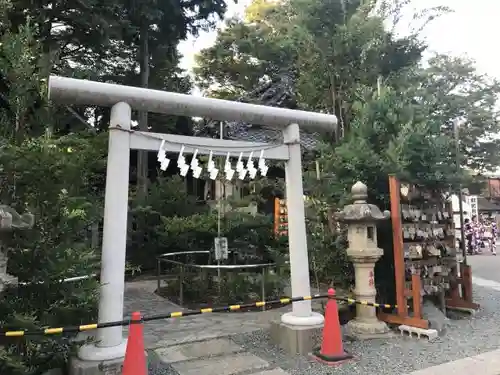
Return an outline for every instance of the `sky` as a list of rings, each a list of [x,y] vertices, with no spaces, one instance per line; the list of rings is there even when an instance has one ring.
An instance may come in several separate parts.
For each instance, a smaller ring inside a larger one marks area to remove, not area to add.
[[[414,5],[407,8],[408,14],[412,14],[412,9],[423,9],[436,6],[447,6],[455,11],[450,14],[446,15],[434,21],[421,33],[421,37],[425,39],[429,45],[429,52],[445,53],[457,56],[464,55],[476,61],[478,71],[500,79],[500,51],[498,39],[500,32],[500,22],[498,16],[500,12],[500,0],[414,0]],[[201,49],[209,47],[215,42],[217,31],[203,33],[196,38],[192,38],[180,44],[179,49],[184,56],[181,66],[190,71],[194,64],[194,57]],[[230,0],[226,17],[241,15],[251,0],[239,0],[237,5]],[[398,33],[405,34],[409,29],[402,25],[397,29]]]

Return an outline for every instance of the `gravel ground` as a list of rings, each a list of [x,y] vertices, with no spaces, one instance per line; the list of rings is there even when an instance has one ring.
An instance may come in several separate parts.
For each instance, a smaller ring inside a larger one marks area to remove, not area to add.
[[[353,375],[361,374],[380,375],[399,375],[493,350],[500,348],[500,292],[474,286],[475,299],[481,306],[481,310],[471,319],[452,320],[445,334],[432,342],[428,340],[397,336],[387,340],[345,341],[345,349],[355,356],[355,360],[334,368],[322,365],[303,357],[292,357],[288,356],[271,344],[268,332],[262,331],[234,336],[233,340],[254,354],[287,371],[294,375],[348,374]]]
[[[173,369],[170,365],[164,364],[160,362],[159,358],[156,353],[152,350],[147,350],[148,362],[148,375],[179,375],[177,371]]]
[[[268,331],[258,331],[248,334],[235,335],[231,338],[246,350],[268,361],[272,367],[280,367],[294,375],[321,375],[325,374],[348,375],[399,375],[497,349],[500,347],[500,292],[475,286],[474,285],[475,299],[482,307],[473,319],[450,320],[448,328],[444,335],[431,342],[426,339],[421,339],[397,336],[386,340],[344,341],[345,349],[355,356],[354,360],[334,368],[322,365],[305,357],[290,357],[271,343]],[[155,353],[150,351],[149,360],[149,375],[179,375],[172,367],[160,363]]]

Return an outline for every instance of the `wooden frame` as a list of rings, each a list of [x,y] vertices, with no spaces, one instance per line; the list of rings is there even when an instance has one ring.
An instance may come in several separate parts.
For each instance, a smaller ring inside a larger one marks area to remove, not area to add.
[[[405,270],[404,249],[402,233],[400,181],[393,175],[389,175],[389,186],[391,217],[393,234],[394,268],[395,272],[396,296],[397,310],[396,314],[379,313],[379,319],[388,323],[397,324],[402,324],[424,329],[429,329],[429,322],[422,317],[421,295],[420,297],[421,284],[420,273],[413,274],[411,280],[411,288],[407,289],[405,281]],[[460,273],[461,277],[457,277],[457,269],[455,266],[452,270],[456,283],[451,287],[448,297],[445,299],[446,307],[458,309],[470,309],[477,310],[480,306],[472,301],[472,278],[470,266],[460,264]],[[413,316],[409,316],[408,311],[408,300],[412,299]]]
[[[394,175],[389,175],[389,182],[390,206],[393,235],[394,267],[395,273],[397,313],[396,315],[384,313],[379,313],[379,319],[391,324],[402,324],[425,329],[429,329],[429,321],[422,319],[420,298],[421,282],[419,274],[413,274],[411,282],[411,290],[406,289],[405,284],[405,274],[404,251],[402,232],[401,210],[400,183]],[[413,303],[413,307],[414,317],[408,316],[408,299],[412,297]]]
[[[448,297],[445,301],[448,308],[460,310],[460,309],[471,310],[478,310],[481,306],[478,304],[473,302],[472,283],[472,271],[470,265],[464,265],[462,262],[460,265],[460,277],[457,277],[457,270],[455,267],[454,273],[457,282],[455,286],[451,289]]]

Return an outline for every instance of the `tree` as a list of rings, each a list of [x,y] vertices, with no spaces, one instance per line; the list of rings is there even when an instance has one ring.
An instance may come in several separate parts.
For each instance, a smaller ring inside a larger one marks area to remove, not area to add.
[[[361,93],[368,87],[380,91],[385,87],[397,91],[406,98],[412,97],[414,105],[419,105],[434,133],[445,133],[453,143],[453,123],[461,121],[460,133],[462,161],[467,168],[482,172],[493,169],[499,164],[497,149],[499,145],[495,135],[498,131],[498,112],[495,106],[499,91],[499,83],[477,73],[472,63],[464,59],[439,56],[429,59],[427,69],[420,66],[425,44],[419,41],[416,34],[436,17],[449,11],[443,7],[427,9],[413,16],[419,24],[408,37],[398,38],[384,23],[398,24],[403,9],[407,2],[338,1],[322,2],[307,0],[290,0],[277,6],[274,1],[258,0],[249,5],[243,20],[230,20],[224,29],[220,31],[215,45],[202,51],[197,58],[196,81],[212,95],[222,97],[241,96],[251,91],[259,82],[273,77],[279,71],[290,69],[295,73],[298,104],[301,108],[337,114],[341,130],[349,130],[355,114],[353,103],[367,100]]]
[[[119,37],[120,31],[116,21],[117,13],[120,9],[116,1],[88,0],[72,3],[55,0],[39,0],[35,1],[19,0],[11,0],[12,6],[8,15],[11,24],[10,31],[14,33],[30,19],[36,27],[38,39],[41,43],[43,52],[51,56],[51,70],[62,74],[78,65],[83,69],[104,62],[108,62],[119,57],[118,51],[123,47]]]
[[[124,39],[128,47],[138,51],[136,55],[140,73],[140,87],[149,87],[151,69],[151,57],[159,54],[168,61],[178,63],[178,55],[175,49],[179,41],[185,39],[189,33],[197,33],[200,28],[207,28],[211,26],[214,20],[213,15],[220,16],[225,12],[226,4],[223,0],[209,1],[198,0],[178,3],[152,0],[137,2],[126,0],[120,3],[121,9],[119,23],[125,31]],[[143,195],[147,194],[148,170],[147,151],[139,151],[137,162],[137,176],[139,191]],[[148,112],[138,112],[138,123],[140,131],[149,131]],[[157,67],[162,65],[160,61],[156,59]],[[157,72],[161,71],[161,67]]]
[[[41,44],[37,42],[36,32],[28,19],[25,24],[19,26],[18,33],[14,34],[7,31],[3,33],[0,39],[0,84],[2,88],[0,95],[0,121],[3,125],[0,136],[11,141],[21,142],[27,136],[40,135],[45,132],[46,127],[42,125],[47,118],[47,112],[44,106],[46,102],[44,93],[46,89],[45,79],[47,75],[48,62],[42,52]],[[4,30],[8,27],[7,13],[10,8],[10,3],[4,3],[5,8],[0,9],[2,15]]]
[[[0,178],[1,184],[0,201],[22,212],[29,210],[35,215],[35,226],[30,230],[5,234],[1,240],[2,250],[9,255],[8,272],[18,277],[20,281],[28,284],[6,289],[0,297],[0,325],[6,330],[39,329],[44,326],[67,325],[92,321],[96,318],[97,281],[92,279],[72,284],[61,284],[60,280],[71,276],[95,274],[98,264],[98,257],[86,237],[89,225],[99,220],[102,196],[96,187],[103,186],[105,142],[104,137],[51,139],[44,134],[53,124],[46,98],[46,79],[49,68],[49,59],[39,38],[38,31],[31,19],[23,19],[24,24],[17,23],[15,29],[11,22],[15,9],[10,2],[1,2],[0,7],[0,25],[2,32],[0,47],[0,60],[2,92],[0,107]],[[0,348],[0,372],[14,375],[43,373],[53,367],[62,367],[73,344],[70,336],[62,338],[37,337],[24,341],[2,340]]]
[[[322,198],[335,204],[343,205],[349,197],[349,189],[356,181],[360,180],[366,183],[372,193],[371,200],[383,206],[388,206],[388,174],[396,174],[403,180],[435,190],[448,190],[454,187],[459,180],[456,169],[450,169],[450,165],[454,165],[454,144],[448,135],[442,132],[435,122],[428,120],[426,110],[413,103],[413,95],[406,96],[391,88],[384,88],[379,94],[375,89],[367,88],[358,93],[360,100],[353,103],[353,118],[351,130],[337,147],[325,145],[320,158],[323,174],[330,177],[328,186],[324,186]]]
[[[357,1],[342,1],[318,2],[307,0],[291,0],[278,5],[271,1],[255,1],[247,10],[245,20],[230,20],[225,30],[220,31],[215,45],[201,52],[197,59],[198,67],[195,71],[198,83],[215,95],[240,94],[250,91],[260,81],[268,78],[283,70],[292,70],[296,73],[297,93],[302,108],[337,114],[342,128],[347,128],[351,117],[350,104],[355,97],[356,88],[359,84],[372,86],[417,63],[425,46],[413,36],[398,39],[394,34],[385,30],[383,17],[376,14],[375,2]]]
[[[438,127],[438,131],[443,132],[452,139],[455,125],[459,125],[460,148],[462,165],[477,173],[495,170],[500,164],[499,153],[500,141],[496,136],[500,130],[500,112],[497,105],[497,101],[500,96],[500,82],[477,72],[471,60],[443,55],[437,55],[430,59],[428,68],[417,70],[414,74],[413,78],[408,80],[412,86],[409,89],[416,103],[425,111],[426,117]]]

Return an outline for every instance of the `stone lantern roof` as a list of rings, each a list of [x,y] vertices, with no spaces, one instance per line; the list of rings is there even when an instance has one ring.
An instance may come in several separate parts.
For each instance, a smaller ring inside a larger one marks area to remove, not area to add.
[[[367,203],[368,193],[367,185],[359,181],[351,187],[351,192],[353,203],[348,205],[344,206],[343,210],[335,214],[335,216],[339,221],[347,223],[354,222],[374,222],[387,219],[391,216],[389,211],[380,212],[382,211],[375,205]]]

